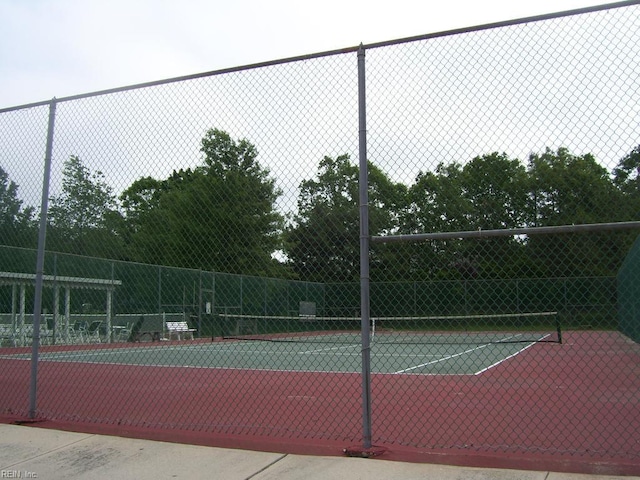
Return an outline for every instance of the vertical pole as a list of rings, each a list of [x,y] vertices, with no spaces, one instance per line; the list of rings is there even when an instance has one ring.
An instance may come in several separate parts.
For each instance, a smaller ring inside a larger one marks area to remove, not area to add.
[[[107,323],[106,327],[107,333],[107,342],[110,343],[120,339],[115,339],[113,333],[113,323],[114,319],[113,308],[113,294],[115,289],[114,282],[114,264],[112,261],[111,266],[111,287],[107,289],[106,319]]]
[[[159,264],[158,269],[158,281],[157,296],[158,314],[160,315],[162,312],[162,305],[161,301],[162,289],[162,268]]]
[[[65,342],[70,343],[71,334],[70,331],[70,287],[66,286],[65,289],[65,314],[64,312],[66,329],[65,331],[66,333]],[[74,340],[75,342],[75,335]]]
[[[18,323],[19,331],[19,335],[18,342],[21,347],[26,345],[25,317],[26,301],[26,286],[23,282],[20,285],[20,310]]]
[[[17,321],[17,290],[18,286],[14,283],[12,286],[12,296],[11,319],[11,323],[12,327],[11,334],[12,345],[13,347],[17,346],[17,335],[18,329],[17,331],[18,326]]]
[[[267,306],[268,300],[267,302],[268,296],[267,280],[263,279],[264,284],[263,301],[263,315],[268,315]]]
[[[199,337],[203,337],[202,332],[202,305],[203,301],[202,294],[202,270],[199,270],[199,274],[198,277],[199,281],[198,288],[198,307],[197,311],[198,319],[198,329],[197,329]]]
[[[40,331],[40,320],[42,304],[42,295],[44,275],[44,260],[48,205],[50,176],[56,106],[56,100],[55,98],[50,102],[44,169],[41,208],[38,243],[35,284],[32,351],[30,391],[29,398],[29,418],[35,418],[36,412],[37,384],[37,375]]]
[[[216,313],[216,274],[214,271],[212,274],[212,282],[211,287],[212,285],[211,301],[212,305],[211,312],[215,317]]]
[[[60,335],[58,334],[60,325],[59,324],[59,287],[57,279],[57,256],[54,256],[53,278],[54,300],[53,323],[53,332],[51,332],[51,343],[54,344],[56,343],[56,337]]]
[[[61,336],[58,332],[60,331],[60,327],[62,327],[63,334],[62,337],[64,337],[64,335],[68,335],[68,327],[65,327],[64,324],[61,325],[59,313],[60,295],[60,289],[59,285],[55,284],[54,287],[54,301],[53,322],[54,328],[52,334],[52,344],[55,344],[57,339],[56,337],[60,338]]]
[[[113,337],[112,321],[112,296],[113,292],[112,288],[108,288],[106,292],[107,293],[106,304],[106,342],[111,343],[115,340],[111,337]]]
[[[358,53],[358,94],[359,116],[359,188],[360,232],[360,250],[361,322],[362,374],[363,433],[363,449],[371,449],[371,406],[370,365],[370,303],[369,250],[370,239],[369,234],[368,185],[367,145],[366,130],[366,100],[365,77],[365,49],[361,43]]]

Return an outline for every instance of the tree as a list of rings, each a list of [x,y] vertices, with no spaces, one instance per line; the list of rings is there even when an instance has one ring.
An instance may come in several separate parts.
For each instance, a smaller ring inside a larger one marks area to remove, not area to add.
[[[464,166],[462,173],[463,197],[468,203],[469,215],[467,222],[471,230],[487,230],[517,228],[526,225],[529,195],[527,170],[519,159],[511,159],[504,153],[494,153],[476,157]],[[466,243],[463,266],[466,270],[487,277],[510,277],[523,267],[524,253],[522,242],[514,236],[483,238]]]
[[[121,258],[123,254],[123,245],[118,233],[122,227],[122,219],[117,207],[117,201],[110,186],[105,182],[103,173],[99,171],[93,173],[84,165],[79,157],[72,155],[64,164],[61,194],[51,198],[48,218],[49,222],[48,249],[83,255],[113,258]]]
[[[282,268],[272,256],[279,247],[283,219],[276,209],[276,202],[280,194],[268,169],[263,168],[257,160],[258,150],[247,140],[233,140],[228,133],[213,128],[207,132],[200,144],[204,157],[203,164],[195,168],[176,171],[167,179],[161,181],[146,177],[137,181],[121,196],[127,220],[131,226],[131,250],[139,261],[215,271],[256,275],[274,275]]]
[[[150,177],[144,177],[137,180],[121,194],[120,200],[125,217],[126,228],[122,231],[124,241],[127,246],[130,258],[145,263],[161,263],[161,253],[155,252],[159,248],[162,253],[160,237],[165,230],[166,223],[162,217],[162,212],[159,208],[162,195],[168,188],[168,181],[160,181]],[[152,245],[159,244],[157,248]]]
[[[33,247],[35,238],[36,226],[33,207],[29,207],[23,208],[22,202],[18,197],[18,185],[14,182],[9,180],[7,172],[0,166],[0,243],[7,245],[27,247]]]
[[[448,165],[441,163],[437,166],[435,172],[420,172],[409,190],[410,209],[408,215],[403,218],[403,230],[407,233],[429,233],[449,231],[460,231],[469,229],[468,219],[470,218],[471,205],[463,195],[463,179],[462,166],[455,162]]]
[[[320,161],[316,178],[301,182],[297,214],[285,235],[285,252],[298,276],[304,280],[344,282],[358,280],[360,270],[359,235],[359,168],[351,163],[347,154],[335,158],[325,157]],[[394,183],[376,166],[369,164],[369,229],[372,235],[397,232],[400,213],[406,201],[406,187]],[[376,271],[381,273],[389,264],[385,257],[385,249],[376,248],[372,253],[371,264],[377,266]]]
[[[160,198],[162,193],[167,187],[167,182],[159,181],[151,177],[144,177],[137,180],[121,194],[120,199],[123,210],[127,212],[127,222],[131,230],[136,231],[140,230],[140,225],[144,218],[149,212],[158,207]]]
[[[542,154],[530,155],[528,170],[531,184],[531,224],[538,226],[583,224],[609,222],[620,217],[618,212],[622,197],[605,168],[599,164],[591,154],[573,155],[565,147],[554,151],[548,149]],[[528,239],[528,248],[533,264],[537,264],[541,275],[556,276],[611,275],[624,248],[610,232],[594,234],[573,234],[534,236]]]
[[[526,221],[526,209],[528,201],[528,182],[526,169],[519,159],[510,159],[506,154],[494,152],[490,154],[476,157],[464,166],[462,173],[463,197],[468,203],[469,217],[467,223],[472,230],[479,229],[493,229],[514,228],[523,226]]]
[[[454,162],[447,165],[439,163],[434,172],[419,172],[414,183],[410,186],[408,194],[410,207],[407,214],[403,216],[401,228],[404,233],[413,234],[468,230],[471,207],[468,200],[463,195],[463,170],[461,164]],[[420,279],[429,279],[447,277],[456,274],[454,265],[467,263],[461,250],[461,242],[454,240],[448,241],[428,241],[417,243],[411,246],[409,278]]]
[[[542,154],[532,154],[529,159],[529,175],[531,179],[533,210],[533,224],[540,226],[606,222],[617,216],[615,200],[619,199],[607,170],[590,154],[580,156],[572,155],[567,148],[560,148],[555,152],[549,149]]]
[[[622,193],[624,200],[618,205],[620,214],[620,220],[636,220],[640,219],[640,145],[637,145],[631,152],[621,159],[613,171],[613,181]]]
[[[494,152],[490,154],[476,157],[463,166],[456,162],[446,165],[440,163],[434,172],[420,172],[410,190],[411,214],[405,222],[405,229],[413,233],[445,232],[513,228],[521,226],[525,223],[528,197],[528,185],[526,169],[518,159],[510,159],[506,154]],[[415,257],[412,263],[416,274],[422,278],[441,278],[509,275],[505,269],[511,270],[517,265],[522,254],[522,245],[511,237],[469,241],[452,240],[424,242],[421,247],[414,248]]]
[[[640,182],[640,145],[637,145],[631,152],[621,159],[613,171],[614,177],[614,183],[619,186],[623,186],[634,190],[638,190],[638,182]]]

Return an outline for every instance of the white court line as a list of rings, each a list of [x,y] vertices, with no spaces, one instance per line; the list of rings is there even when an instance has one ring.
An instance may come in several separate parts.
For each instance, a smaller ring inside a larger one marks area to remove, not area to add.
[[[478,345],[480,346],[451,355],[446,356],[439,359],[428,362],[401,370],[394,372],[396,374],[404,373],[420,368],[430,365],[435,364],[455,358],[487,347],[493,343],[487,343],[489,344]],[[506,340],[519,336],[518,334],[511,337],[507,337]]]
[[[358,345],[345,345],[347,346],[335,347],[331,347],[319,349],[303,351],[301,352],[297,352],[295,353],[302,354],[310,354],[326,352],[337,350],[346,349],[359,348],[362,346]]]
[[[396,374],[405,373],[419,368],[449,360],[456,357],[487,347],[490,344],[485,344],[468,350],[451,355],[435,360],[418,365],[405,369],[394,372]]]
[[[481,370],[473,374],[475,377],[475,375],[479,375],[490,369],[495,367],[500,364],[518,355],[526,350],[535,344],[535,342],[532,342],[516,352]],[[546,335],[537,341],[543,340],[543,339],[548,337],[550,335]]]
[[[183,351],[188,349],[177,346],[154,346],[152,347],[140,347],[120,348],[116,347],[108,348],[69,350],[64,350],[44,352],[40,352],[39,357],[42,360],[54,359],[59,360],[96,356],[100,357],[104,356],[128,354],[138,354],[142,352],[151,354],[152,353],[171,351]]]

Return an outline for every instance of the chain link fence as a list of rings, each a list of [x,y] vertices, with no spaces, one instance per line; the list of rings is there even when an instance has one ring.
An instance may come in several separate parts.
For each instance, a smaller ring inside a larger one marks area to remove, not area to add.
[[[613,5],[318,54],[0,110],[0,413],[4,416],[242,438],[262,442],[330,444],[367,457],[385,450],[607,464],[613,469],[637,472],[640,465],[640,355],[638,318],[640,173],[640,7],[632,1]]]

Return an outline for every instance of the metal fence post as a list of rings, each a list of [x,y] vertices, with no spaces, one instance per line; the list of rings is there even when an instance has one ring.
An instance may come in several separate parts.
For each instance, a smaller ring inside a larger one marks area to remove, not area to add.
[[[42,300],[45,248],[50,176],[54,132],[56,105],[55,97],[50,103],[44,168],[41,209],[36,267],[33,326],[32,354],[29,403],[29,418],[33,419],[36,415],[37,387],[37,379],[38,357],[40,333],[40,323]]]
[[[370,376],[370,338],[369,334],[370,318],[369,240],[368,191],[367,141],[366,132],[366,101],[365,78],[365,49],[361,44],[358,53],[358,92],[359,114],[359,191],[360,225],[360,264],[361,286],[361,331],[362,353],[362,392],[363,414],[363,446],[365,450],[371,448],[371,399]]]

